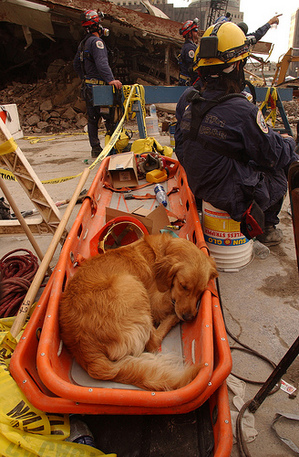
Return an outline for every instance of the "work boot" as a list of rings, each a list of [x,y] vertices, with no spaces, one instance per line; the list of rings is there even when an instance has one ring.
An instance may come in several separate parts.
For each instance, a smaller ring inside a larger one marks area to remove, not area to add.
[[[256,236],[257,240],[261,242],[263,244],[269,246],[273,246],[279,244],[283,239],[283,233],[281,229],[277,228],[275,228],[277,227],[272,225],[270,226],[266,226],[263,234]]]
[[[91,153],[91,157],[94,158],[98,157],[98,156],[102,151],[103,149],[100,144],[99,145],[92,147]]]

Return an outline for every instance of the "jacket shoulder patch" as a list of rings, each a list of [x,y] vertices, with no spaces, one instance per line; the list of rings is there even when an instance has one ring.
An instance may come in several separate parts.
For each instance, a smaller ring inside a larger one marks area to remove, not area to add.
[[[261,111],[260,109],[257,113],[256,122],[257,120],[257,125],[259,126],[263,133],[268,133],[269,129],[267,124]]]
[[[96,44],[97,48],[102,49],[104,49],[104,45],[103,41],[99,40],[96,42]]]
[[[189,50],[188,55],[192,60],[194,57],[194,50]]]

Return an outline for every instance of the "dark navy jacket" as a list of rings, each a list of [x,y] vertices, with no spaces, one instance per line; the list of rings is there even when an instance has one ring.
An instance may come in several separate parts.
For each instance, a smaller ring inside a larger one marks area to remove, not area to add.
[[[247,36],[254,36],[256,39],[256,41],[259,41],[267,32],[270,28],[271,27],[269,23],[266,23],[266,24],[258,28],[255,32],[251,33],[248,33]]]
[[[284,138],[267,126],[258,107],[251,103],[245,98],[232,98],[214,107],[204,116],[195,141],[188,138],[191,121],[191,108],[185,96],[193,89],[188,87],[178,102],[176,111],[177,123],[175,135],[176,154],[186,171],[188,182],[193,193],[198,199],[202,199],[216,207],[229,213],[234,220],[239,221],[253,199],[257,202],[264,211],[280,200],[287,191],[287,181],[286,176],[288,165],[299,158],[294,151],[295,141],[291,138]],[[241,151],[249,157],[249,161],[245,163],[220,154],[215,150],[236,152]],[[204,99],[219,98],[225,94],[220,91],[205,90],[203,94]],[[266,222],[274,224],[275,220]]]
[[[79,75],[82,80],[83,78],[90,79],[98,79],[108,83],[115,79],[111,69],[109,65],[108,59],[108,55],[106,47],[103,40],[91,34],[87,38],[85,42],[84,49],[84,67],[85,75],[82,69],[80,61],[80,56],[81,42],[79,46],[73,62],[75,71]]]
[[[182,75],[186,77],[191,77],[191,84],[195,80],[198,75],[197,73],[196,73],[189,69],[192,68],[194,55],[197,48],[197,45],[191,40],[187,39],[182,47],[180,54],[180,75]]]

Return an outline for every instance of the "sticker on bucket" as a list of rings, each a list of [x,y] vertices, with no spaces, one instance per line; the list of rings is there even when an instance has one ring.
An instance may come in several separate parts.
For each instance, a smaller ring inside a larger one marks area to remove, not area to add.
[[[248,240],[240,231],[240,223],[231,219],[228,213],[213,207],[213,206],[208,203],[203,201],[203,225],[204,237],[211,253],[215,259],[217,267],[220,270],[238,269],[249,263],[252,257],[253,248],[252,244],[252,240]]]

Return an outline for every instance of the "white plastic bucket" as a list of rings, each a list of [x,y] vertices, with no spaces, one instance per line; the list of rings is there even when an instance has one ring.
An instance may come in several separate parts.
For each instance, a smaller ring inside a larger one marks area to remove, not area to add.
[[[210,204],[204,201],[202,202],[203,220],[203,227],[204,237],[211,254],[214,258],[218,269],[224,271],[237,271],[246,265],[251,261],[253,254],[253,244],[252,240],[248,240],[240,231],[240,223],[233,220],[228,213],[214,207]]]
[[[158,119],[157,116],[147,116],[145,119],[145,123],[148,137],[153,137],[157,135],[159,135],[158,123]]]

